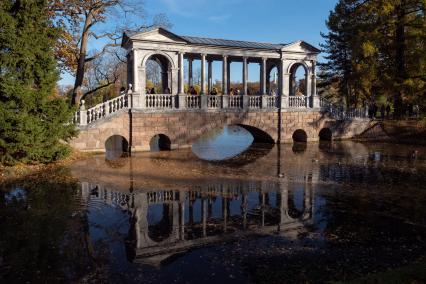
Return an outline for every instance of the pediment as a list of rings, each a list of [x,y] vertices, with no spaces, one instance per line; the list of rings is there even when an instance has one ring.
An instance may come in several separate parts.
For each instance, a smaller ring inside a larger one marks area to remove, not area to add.
[[[285,45],[282,49],[282,51],[288,52],[303,53],[320,53],[320,50],[317,48],[303,41],[298,41],[293,43]]]
[[[130,37],[131,40],[136,40],[149,41],[157,42],[178,43],[186,43],[183,39],[176,35],[162,28],[156,28],[156,29],[148,31],[133,34]]]

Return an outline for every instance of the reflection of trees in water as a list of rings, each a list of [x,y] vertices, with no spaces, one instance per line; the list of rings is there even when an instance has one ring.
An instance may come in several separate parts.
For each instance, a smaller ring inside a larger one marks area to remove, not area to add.
[[[0,250],[2,258],[0,278],[7,283],[21,283],[71,282],[78,281],[82,275],[87,274],[92,265],[92,253],[89,249],[87,220],[79,211],[78,186],[77,182],[70,179],[68,171],[58,170],[45,175],[19,181],[20,187],[26,190],[27,199],[16,199],[11,202],[5,203],[0,197],[0,214],[1,218],[0,229]]]

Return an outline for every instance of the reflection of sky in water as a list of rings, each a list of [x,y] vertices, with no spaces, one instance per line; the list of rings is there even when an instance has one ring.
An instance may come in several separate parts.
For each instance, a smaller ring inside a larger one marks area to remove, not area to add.
[[[129,232],[129,215],[117,206],[111,206],[102,202],[103,201],[99,198],[92,197],[88,205],[87,215],[89,234],[91,242],[94,247],[95,251],[100,253],[106,249],[109,258],[111,262],[112,271],[121,272],[126,269],[127,265],[126,261],[127,255],[124,245],[124,241]]]
[[[222,129],[218,130],[214,130],[201,137],[201,138],[192,145],[192,152],[200,158],[206,160],[224,160],[236,156],[249,148],[253,141],[253,136],[246,130],[241,127],[232,125],[230,126],[226,126]]]
[[[6,204],[10,203],[14,200],[19,201],[25,200],[27,194],[25,190],[18,187],[5,194],[5,200]]]

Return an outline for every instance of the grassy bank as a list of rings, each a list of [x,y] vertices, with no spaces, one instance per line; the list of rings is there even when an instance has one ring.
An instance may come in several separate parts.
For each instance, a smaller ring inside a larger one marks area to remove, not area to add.
[[[425,119],[421,120],[412,120],[390,121],[382,121],[383,128],[387,135],[401,143],[414,144],[426,144],[426,120]]]
[[[66,166],[77,160],[84,159],[94,154],[90,153],[85,153],[74,150],[67,158],[52,163],[44,164],[29,164],[19,163],[13,166],[5,166],[0,164],[0,183],[7,182],[13,182],[14,180],[18,180],[28,176],[48,171],[61,166]]]

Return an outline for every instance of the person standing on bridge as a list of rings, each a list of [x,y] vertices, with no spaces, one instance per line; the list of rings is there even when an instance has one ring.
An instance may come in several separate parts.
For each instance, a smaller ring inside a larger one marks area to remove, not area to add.
[[[391,108],[389,103],[387,103],[386,110],[386,118],[389,119],[390,118],[390,114]]]
[[[189,90],[189,94],[192,95],[197,95],[198,94],[196,90],[193,86],[190,86]]]
[[[382,104],[380,109],[381,115],[381,119],[384,120],[385,116],[385,106],[386,105]]]
[[[214,87],[210,93],[210,95],[217,95],[218,93],[216,88]]]

